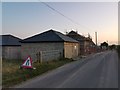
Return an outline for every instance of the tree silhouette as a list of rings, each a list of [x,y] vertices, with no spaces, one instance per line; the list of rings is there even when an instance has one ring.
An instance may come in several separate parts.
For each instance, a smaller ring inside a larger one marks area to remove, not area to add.
[[[108,43],[107,42],[103,42],[102,44],[101,42],[100,48],[101,46],[101,50],[104,46],[107,50],[108,47]]]
[[[110,44],[109,49],[114,50],[112,49],[116,49],[116,45],[114,44],[112,45],[111,46]]]

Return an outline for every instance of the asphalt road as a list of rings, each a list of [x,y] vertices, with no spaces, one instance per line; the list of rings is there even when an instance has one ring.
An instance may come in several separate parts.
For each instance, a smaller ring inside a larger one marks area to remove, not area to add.
[[[49,72],[30,80],[19,85],[15,86],[15,88],[118,88],[118,56],[116,52],[114,51],[105,51],[107,52],[98,53],[94,55],[91,55],[85,58],[86,59],[79,60],[63,66],[59,68]]]

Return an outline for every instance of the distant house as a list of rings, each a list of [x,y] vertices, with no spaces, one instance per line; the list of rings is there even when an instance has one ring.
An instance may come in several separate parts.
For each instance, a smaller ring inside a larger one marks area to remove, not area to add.
[[[29,55],[31,56],[33,60],[43,59],[41,60],[45,61],[52,60],[56,59],[60,57],[63,58],[63,57],[68,58],[72,58],[78,56],[78,53],[79,45],[78,41],[75,40],[67,36],[62,34],[62,33],[52,30],[51,30],[44,32],[40,34],[27,38],[21,41],[22,45],[22,58],[24,58]],[[40,57],[37,56],[40,54]]]
[[[81,35],[74,31],[72,31],[68,33],[67,36],[68,36],[78,41],[79,41],[80,48],[80,52],[79,55],[83,55],[95,52],[95,45],[91,38],[87,37],[85,37]]]
[[[21,39],[16,37],[12,35],[0,35],[0,47],[2,47],[2,58],[5,59],[20,59],[21,57],[21,43],[18,41],[21,41]]]
[[[96,51],[96,46],[94,42],[93,42],[91,38],[87,37],[85,38],[84,49],[84,54],[89,54],[97,52]]]

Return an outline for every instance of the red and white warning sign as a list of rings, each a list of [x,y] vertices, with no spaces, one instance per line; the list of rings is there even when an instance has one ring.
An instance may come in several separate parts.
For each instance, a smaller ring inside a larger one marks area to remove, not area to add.
[[[21,66],[23,68],[28,68],[32,69],[33,68],[32,65],[32,60],[30,56],[28,56],[26,60],[25,60]]]

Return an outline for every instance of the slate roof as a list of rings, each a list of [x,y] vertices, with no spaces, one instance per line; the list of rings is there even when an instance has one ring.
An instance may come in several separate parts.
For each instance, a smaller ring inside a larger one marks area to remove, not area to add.
[[[74,31],[72,31],[70,32],[66,35],[78,41],[82,41],[86,40],[86,37],[83,36]]]
[[[0,35],[0,45],[5,46],[20,46],[22,44],[18,41],[21,41],[21,39],[16,37],[12,35]]]
[[[72,31],[70,32],[66,35],[80,42],[87,41],[91,42],[94,46],[95,44],[92,40],[91,38],[87,37],[85,37],[81,35],[74,31]]]
[[[53,30],[49,30],[49,31],[44,32],[40,34],[38,34],[34,36],[27,38],[21,41],[23,43],[32,43],[45,42],[79,42],[75,40],[59,32]]]

